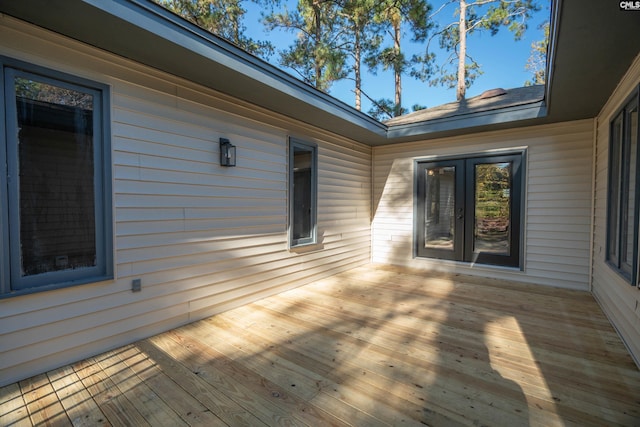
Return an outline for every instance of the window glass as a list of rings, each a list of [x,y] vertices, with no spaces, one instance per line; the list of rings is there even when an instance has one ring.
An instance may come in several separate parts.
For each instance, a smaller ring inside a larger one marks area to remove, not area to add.
[[[303,148],[298,147],[294,147],[293,170],[293,203],[294,209],[293,234],[293,238],[296,242],[301,239],[308,239],[312,237],[312,222],[311,218],[312,208],[312,172],[311,168],[312,152]]]
[[[424,244],[425,248],[436,248],[453,250],[455,235],[455,166],[447,166],[445,167],[428,167],[425,172],[426,178],[425,224],[424,226],[425,240]]]
[[[634,217],[636,201],[636,185],[637,165],[635,160],[637,157],[637,132],[633,131],[638,127],[638,111],[636,106],[633,110],[627,112],[627,121],[628,127],[626,139],[627,143],[628,160],[625,165],[627,170],[625,174],[625,179],[628,183],[626,189],[624,197],[626,198],[623,214],[623,219],[624,245],[621,249],[621,258],[622,268],[626,271],[630,273],[633,267],[634,251],[634,232],[635,228]]]
[[[316,239],[316,179],[317,150],[314,146],[291,140],[290,145],[290,242],[291,246],[315,243]]]
[[[508,162],[501,163],[484,163],[475,165],[475,204],[474,235],[474,251],[479,251],[497,254],[507,255],[511,254],[510,241],[511,195],[511,175],[512,165]]]
[[[606,259],[609,265],[620,273],[630,283],[635,285],[638,281],[638,235],[639,223],[638,182],[639,178],[638,163],[639,156],[638,147],[638,134],[639,130],[638,115],[638,92],[636,92],[629,101],[614,118],[611,123],[609,154],[609,172],[607,214],[607,238]]]
[[[71,270],[96,266],[96,245],[93,146],[93,95],[24,78],[15,78],[17,118],[18,122],[19,194],[20,262],[22,277],[62,270]]]
[[[617,265],[618,263],[619,212],[621,185],[620,175],[621,169],[622,135],[623,137],[622,124],[622,114],[613,122],[611,132],[610,157],[609,201],[608,208],[609,209],[608,236],[608,257],[610,261]]]
[[[111,192],[111,165],[109,131],[108,86],[0,56],[0,75],[4,91],[2,142],[0,150],[0,298],[111,279],[113,275]]]
[[[442,158],[418,163],[416,169],[416,223],[415,237],[416,256],[484,264],[501,265],[521,268],[522,232],[523,152],[485,156],[475,156],[464,158]]]

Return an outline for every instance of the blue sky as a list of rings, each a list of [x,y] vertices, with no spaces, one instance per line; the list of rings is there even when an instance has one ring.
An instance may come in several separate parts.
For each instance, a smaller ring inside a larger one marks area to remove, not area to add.
[[[506,89],[523,86],[525,81],[531,78],[531,73],[524,68],[531,51],[531,44],[542,39],[543,33],[539,26],[549,18],[548,0],[538,0],[541,9],[528,24],[528,30],[520,41],[514,41],[513,35],[505,28],[501,29],[497,35],[492,36],[487,32],[474,34],[468,40],[468,52],[480,64],[484,72],[467,91],[467,99],[488,90],[499,87]],[[455,101],[455,89],[448,89],[444,87],[432,87],[405,74],[403,78],[403,106],[409,109],[415,104],[431,107],[449,102]],[[267,33],[259,20],[261,10],[253,3],[247,2],[243,5],[248,11],[244,24],[251,38],[263,40],[268,39],[276,46],[276,50],[283,50],[294,40],[294,34],[278,30]],[[373,98],[394,98],[394,83],[392,73],[379,70],[376,76],[367,72],[363,77],[363,89]],[[350,79],[333,84],[330,94],[350,105],[354,105],[353,83]],[[403,42],[405,54],[410,57],[413,53],[423,53],[424,46],[410,42],[410,35],[406,34]],[[451,22],[455,19],[454,15],[455,7],[449,6],[436,17],[441,22]],[[294,10],[298,0],[286,0],[289,10]],[[363,111],[367,112],[371,104],[363,97]],[[270,62],[279,67],[277,53],[271,57]],[[431,0],[434,11],[444,1]],[[444,61],[448,55],[442,52],[437,58],[438,63]],[[295,76],[295,72],[283,69]]]

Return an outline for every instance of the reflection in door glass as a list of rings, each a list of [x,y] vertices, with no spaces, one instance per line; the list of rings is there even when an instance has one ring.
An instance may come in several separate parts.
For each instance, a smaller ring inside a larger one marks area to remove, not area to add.
[[[450,250],[454,249],[455,202],[455,167],[449,166],[447,167],[436,167],[426,169],[426,189],[425,212],[425,248],[433,248]]]
[[[474,251],[504,255],[510,255],[510,226],[511,186],[512,164],[509,162],[499,163],[479,164],[475,165],[475,216],[474,239]]]

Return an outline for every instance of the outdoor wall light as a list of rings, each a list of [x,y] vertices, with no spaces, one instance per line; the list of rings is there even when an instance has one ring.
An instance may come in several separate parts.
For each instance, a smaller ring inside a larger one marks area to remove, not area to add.
[[[236,146],[232,145],[228,139],[224,138],[220,138],[220,162],[221,166],[231,167],[236,166]]]

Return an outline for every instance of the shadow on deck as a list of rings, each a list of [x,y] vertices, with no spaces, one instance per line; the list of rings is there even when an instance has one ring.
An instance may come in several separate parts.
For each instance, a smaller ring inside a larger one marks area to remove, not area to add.
[[[363,426],[394,425],[587,426],[640,425],[640,374],[626,349],[592,297],[586,293],[458,275],[418,272],[387,266],[366,266],[146,339],[0,389],[0,425],[233,425],[350,425]]]

